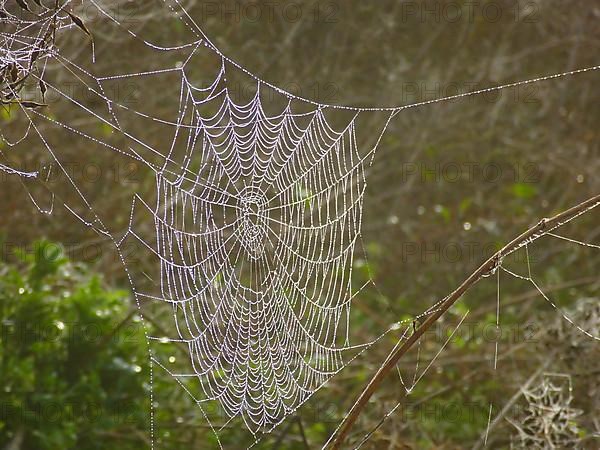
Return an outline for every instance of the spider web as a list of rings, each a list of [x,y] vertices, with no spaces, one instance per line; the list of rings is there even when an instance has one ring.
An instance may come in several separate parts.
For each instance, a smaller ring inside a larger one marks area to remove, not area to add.
[[[173,343],[184,344],[189,355],[188,371],[175,373],[151,351],[152,361],[175,378],[202,409],[207,402],[217,402],[228,418],[242,417],[252,434],[274,428],[370,343],[352,346],[349,339],[350,302],[365,286],[353,286],[353,259],[360,242],[363,200],[366,186],[365,171],[394,111],[386,111],[383,125],[374,145],[366,150],[359,148],[356,135],[360,110],[328,117],[338,107],[315,104],[277,90],[269,113],[261,90],[273,88],[252,77],[257,92],[248,102],[236,101],[226,79],[231,71],[249,74],[226,58],[203,36],[183,46],[161,47],[133,35],[154,51],[183,57],[174,68],[99,76],[56,51],[50,55],[106,105],[105,113],[98,113],[57,83],[46,81],[47,88],[123,136],[128,142],[118,148],[107,141],[35,109],[23,109],[31,125],[23,134],[36,133],[58,163],[58,158],[34,121],[40,117],[78,137],[144,163],[154,173],[155,188],[147,197],[137,192],[132,200],[129,226],[120,238],[109,231],[73,178],[69,180],[85,205],[82,212],[64,204],[80,221],[112,239],[122,255],[140,310],[159,304],[167,305],[172,315],[172,335],[148,336],[149,346]],[[109,84],[130,79],[141,80],[158,79],[160,83],[178,83],[178,103],[174,116],[160,119],[111,97]],[[162,126],[172,137],[169,148],[155,148],[126,127],[131,116],[154,127]],[[208,86],[194,85],[189,70],[200,53],[207,51],[218,58],[220,67]],[[124,254],[134,244],[137,258],[152,260],[152,272],[137,273]],[[135,34],[97,5],[124,32]],[[146,224],[153,224],[153,234],[145,233]],[[8,141],[12,147],[22,141]],[[22,173],[6,167],[12,173]]]
[[[223,60],[222,70],[207,91],[193,87],[185,78],[185,64],[182,68],[182,99],[173,146],[185,149],[177,164],[170,152],[164,165],[155,170],[156,189],[154,202],[136,195],[132,208],[132,221],[122,243],[128,246],[130,237],[147,247],[160,269],[160,295],[136,291],[141,300],[170,302],[178,340],[188,346],[193,372],[172,376],[197,378],[205,401],[218,400],[229,417],[241,415],[252,432],[272,425],[286,417],[344,365],[342,352],[350,348],[348,332],[351,299],[360,291],[353,290],[352,263],[360,233],[365,185],[365,156],[358,153],[355,117],[339,132],[329,124],[322,107],[296,117],[289,102],[281,113],[269,117],[261,105],[259,86],[255,98],[247,104],[235,104],[221,83],[225,73]],[[156,228],[155,238],[150,242],[136,231],[147,221],[147,213]],[[208,103],[213,107],[208,115],[201,110]]]
[[[154,190],[136,193],[132,199],[129,224],[124,233],[111,232],[73,178],[67,175],[68,182],[79,198],[82,209],[63,204],[80,221],[113,241],[121,253],[140,311],[167,311],[172,317],[171,335],[147,336],[151,361],[175,378],[208,418],[207,404],[217,402],[229,419],[241,417],[250,431],[257,437],[285,420],[330,379],[383,336],[407,323],[403,336],[410,335],[411,321],[396,323],[373,341],[352,345],[349,335],[351,304],[367,284],[358,286],[353,278],[353,260],[361,245],[362,213],[367,171],[382,137],[394,115],[405,109],[595,70],[597,66],[405,106],[383,108],[326,105],[296,96],[260,79],[220,52],[178,2],[163,2],[193,37],[188,43],[169,46],[151,42],[115,18],[101,3],[89,2],[127,37],[135,40],[164,64],[161,69],[105,74],[94,73],[94,66],[74,62],[54,47],[45,48],[41,60],[53,59],[105,107],[102,111],[92,107],[59,84],[44,80],[44,87],[75,106],[86,116],[92,116],[122,139],[120,143],[21,103],[27,123],[23,138],[12,140],[2,133],[9,146],[17,146],[29,133],[37,136],[60,169],[64,169],[52,144],[45,139],[37,121],[45,122],[99,149],[109,150],[142,163],[154,174]],[[177,87],[170,115],[158,117],[111,94],[110,84],[126,80],[151,86],[166,84]],[[23,72],[31,66],[31,53],[38,51],[47,31],[40,30],[31,41],[24,38],[31,24],[16,21],[13,31],[2,34],[1,69],[16,63]],[[189,359],[186,371],[175,372],[151,348],[171,343],[185,346]],[[171,136],[169,147],[156,147],[148,135],[128,130],[130,121],[142,122]],[[244,102],[234,97],[231,78],[248,77],[256,88],[253,97]],[[210,58],[217,71],[207,84],[196,83],[195,64],[200,58]],[[360,119],[369,114],[380,114],[380,130],[362,130]],[[139,270],[126,254],[130,244],[136,247],[136,258],[145,260],[153,271]],[[0,170],[39,179],[38,172],[24,172],[2,164]],[[415,373],[409,392],[433,364],[435,357],[421,374]],[[59,195],[52,191],[48,208],[37,207],[50,213]],[[372,145],[359,145],[361,132],[371,136]],[[43,73],[31,71],[32,78],[42,83]],[[265,91],[274,91],[270,101],[265,101]],[[434,312],[435,304],[418,317]]]

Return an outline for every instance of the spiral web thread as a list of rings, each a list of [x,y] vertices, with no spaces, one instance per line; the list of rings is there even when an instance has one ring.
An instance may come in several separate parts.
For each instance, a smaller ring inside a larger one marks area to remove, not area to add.
[[[171,374],[200,406],[217,400],[229,418],[242,417],[252,434],[272,430],[353,359],[392,329],[404,328],[403,337],[409,336],[412,324],[395,323],[375,341],[352,346],[349,339],[350,304],[363,287],[353,287],[353,257],[360,244],[363,200],[366,186],[365,171],[391,119],[404,109],[599,69],[597,66],[538,78],[431,101],[390,108],[357,107],[326,105],[294,96],[253,75],[217,49],[178,2],[164,2],[197,38],[189,43],[165,48],[141,38],[92,0],[92,4],[111,21],[152,50],[162,53],[188,51],[188,58],[179,66],[143,72],[97,76],[50,48],[44,59],[53,58],[105,103],[109,115],[94,112],[58,86],[47,83],[48,88],[127,139],[129,145],[117,146],[34,109],[21,106],[30,123],[26,134],[36,134],[60,168],[59,158],[33,121],[41,118],[73,135],[146,164],[155,174],[155,196],[149,199],[137,193],[132,201],[130,225],[121,238],[109,231],[72,178],[67,177],[92,218],[88,218],[64,204],[79,220],[112,240],[120,250],[133,239],[156,261],[158,292],[146,289],[124,260],[138,304],[157,303],[170,305],[174,327],[173,336],[147,336],[150,344],[176,342],[188,348],[190,371],[175,374],[151,354],[152,361]],[[103,84],[122,79],[142,80],[167,74],[178,76],[180,84],[177,113],[171,120],[148,115],[110,97]],[[155,148],[123,127],[118,116],[125,111],[144,121],[170,128],[173,137],[170,148]],[[221,68],[208,87],[195,86],[188,75],[190,60],[203,49],[219,57]],[[251,76],[256,82],[256,95],[248,103],[236,102],[230,94],[226,72],[233,70]],[[358,116],[383,111],[383,126],[365,151],[357,143]],[[274,89],[285,105],[278,113],[267,112],[260,93],[263,88]],[[334,125],[328,116],[335,110],[349,114],[343,126]],[[400,379],[409,393],[438,357],[442,350],[417,377],[418,364],[410,388]],[[0,169],[18,175],[37,177],[36,173],[26,173],[1,164]],[[150,220],[155,234],[151,239],[140,230]],[[18,40],[19,32],[10,39],[3,34],[3,45],[9,48]],[[435,304],[418,317],[435,311]]]
[[[205,401],[218,400],[229,417],[242,415],[250,431],[266,428],[286,417],[344,365],[342,351],[351,348],[348,337],[350,304],[353,297],[352,262],[360,231],[365,182],[365,157],[360,155],[356,140],[354,117],[341,132],[332,129],[320,107],[300,117],[306,124],[301,124],[288,105],[282,113],[269,117],[261,107],[260,88],[251,103],[236,104],[225,90],[220,90],[224,69],[206,92],[187,84],[183,65],[182,102],[178,128],[186,127],[177,138],[186,148],[183,165],[171,168],[170,160],[156,170],[156,202],[152,204],[137,195],[132,210],[132,221],[124,242],[132,235],[153,253],[160,267],[160,298],[138,291],[141,301],[150,299],[171,303],[177,341],[187,344],[193,372],[172,376],[197,378]],[[136,232],[138,207],[151,214],[156,230],[155,241],[148,242]],[[216,103],[214,115],[204,116],[200,110],[207,103]]]

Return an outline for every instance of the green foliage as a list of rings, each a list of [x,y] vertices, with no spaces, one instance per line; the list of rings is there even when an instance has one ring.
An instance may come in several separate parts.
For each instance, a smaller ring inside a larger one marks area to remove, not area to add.
[[[141,327],[133,322],[125,326],[123,321],[128,315],[129,304],[126,292],[106,290],[98,277],[90,275],[84,267],[71,264],[59,246],[40,241],[31,254],[21,254],[22,264],[0,263],[0,316],[2,328],[0,343],[0,396],[2,409],[0,415],[0,442],[22,442],[19,448],[32,450],[79,449],[93,450],[146,448],[143,442],[133,431],[147,428],[148,395],[143,381],[147,379],[146,348]]]
[[[535,197],[537,193],[536,187],[530,184],[522,183],[514,183],[511,187],[511,191],[513,195],[517,198],[522,199],[529,199]]]

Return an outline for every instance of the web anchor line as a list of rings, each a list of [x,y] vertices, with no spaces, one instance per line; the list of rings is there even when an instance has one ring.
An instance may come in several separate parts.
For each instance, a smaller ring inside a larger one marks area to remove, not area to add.
[[[375,107],[327,104],[314,101],[304,97],[296,95],[279,87],[271,82],[265,80],[244,67],[244,66],[222,52],[217,45],[214,44],[201,27],[189,14],[181,4],[180,0],[163,0],[171,10],[177,13],[176,9],[169,3],[175,3],[178,7],[180,15],[180,19],[211,49],[232,65],[236,67],[258,82],[290,98],[315,105],[315,106],[356,111],[387,111],[398,112],[407,109],[459,99],[526,85],[560,78],[593,71],[600,70],[600,65],[591,66],[559,73],[541,76],[533,78],[475,90],[468,92],[410,104],[385,107]]]

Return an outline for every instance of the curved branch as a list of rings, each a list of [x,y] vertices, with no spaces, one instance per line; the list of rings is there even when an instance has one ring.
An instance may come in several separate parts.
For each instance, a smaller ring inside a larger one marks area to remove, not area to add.
[[[323,448],[334,450],[340,449],[353,425],[371,397],[401,358],[405,354],[418,342],[422,335],[476,283],[496,270],[504,257],[513,253],[524,246],[600,205],[600,194],[598,194],[548,219],[543,219],[536,225],[519,235],[488,259],[465,280],[461,285],[445,298],[439,306],[414,332],[404,343],[393,350],[371,379],[337,429]]]

